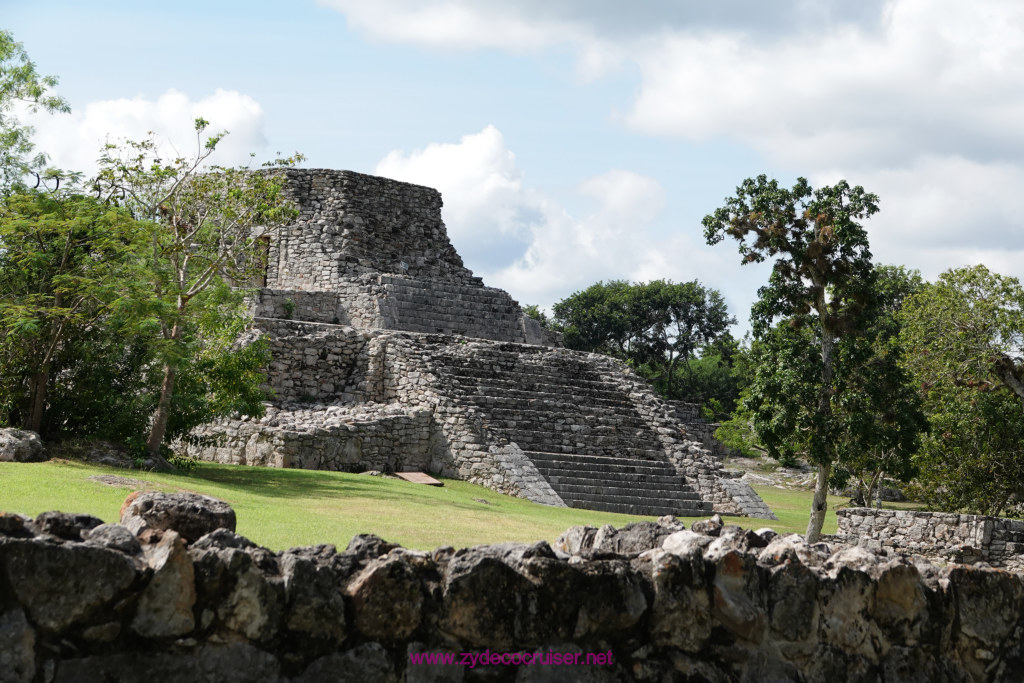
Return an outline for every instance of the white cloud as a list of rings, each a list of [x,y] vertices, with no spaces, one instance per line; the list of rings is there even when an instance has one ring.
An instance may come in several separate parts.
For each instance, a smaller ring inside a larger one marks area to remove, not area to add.
[[[140,97],[91,102],[67,115],[36,115],[24,118],[36,128],[35,141],[38,149],[50,155],[52,164],[60,168],[78,170],[91,174],[96,170],[96,161],[104,144],[127,139],[139,140],[147,137],[150,131],[155,132],[159,139],[182,155],[193,155],[197,148],[194,120],[200,116],[211,123],[203,137],[226,130],[230,133],[222,140],[211,160],[221,165],[246,164],[250,159],[249,152],[256,152],[267,146],[263,130],[263,110],[258,102],[240,92],[218,89],[211,95],[195,100],[180,91],[169,89],[154,101]]]
[[[871,192],[884,187],[880,200],[880,212],[867,223],[874,256],[878,262],[904,264],[921,270],[925,278],[933,278],[948,268],[983,262],[999,272],[1020,275],[1024,261],[1024,215],[1024,171],[1019,164],[1007,162],[980,162],[960,157],[923,157],[909,166],[865,171],[856,180]],[[838,180],[839,173],[833,170],[813,179],[823,184]]]
[[[739,33],[671,34],[636,57],[642,76],[641,88],[623,123],[640,132],[699,140],[720,136],[742,141],[760,150],[773,162],[806,167],[840,164],[855,168],[907,162],[921,155],[958,153],[985,158],[1016,158],[1024,148],[1024,132],[1016,123],[1024,112],[1024,6],[993,0],[966,5],[951,1],[900,0],[889,4],[881,31],[867,31],[848,25],[823,26],[818,34],[795,41],[752,41]]]
[[[867,223],[877,260],[917,266],[929,278],[950,267],[983,261],[999,271],[1024,277],[1024,99],[1024,4],[1013,0],[882,0],[864,1],[783,0],[777,3],[748,0],[725,3],[624,3],[611,0],[497,0],[485,4],[468,0],[321,0],[345,14],[350,25],[379,40],[450,49],[500,49],[517,52],[567,46],[575,52],[580,73],[594,79],[626,63],[634,66],[638,84],[629,102],[608,104],[621,125],[638,134],[700,142],[726,140],[759,151],[767,166],[821,183],[846,178],[880,195],[882,212]],[[538,221],[521,223],[516,234],[532,233],[528,249],[515,264],[493,272],[500,283],[516,291],[549,292],[579,272],[578,284],[609,276],[697,278],[717,257],[684,239],[652,239],[638,226],[636,243],[624,239],[609,217],[623,214],[596,178],[579,189],[600,199],[593,214],[577,218],[524,188],[518,170],[508,206],[529,207]],[[621,203],[640,212],[655,205],[621,172],[602,181],[622,194]],[[680,277],[680,260],[692,265]]]
[[[432,144],[417,152],[391,152],[375,167],[376,174],[435,187],[443,193],[445,222],[453,243],[468,265],[493,286],[506,288],[525,303],[549,304],[600,279],[635,278],[635,273],[646,272],[648,260],[660,258],[651,229],[664,208],[664,191],[655,180],[629,171],[613,170],[579,183],[578,192],[593,202],[595,209],[581,217],[572,216],[558,203],[527,184],[499,129],[489,125],[482,132],[465,136],[456,144]]]

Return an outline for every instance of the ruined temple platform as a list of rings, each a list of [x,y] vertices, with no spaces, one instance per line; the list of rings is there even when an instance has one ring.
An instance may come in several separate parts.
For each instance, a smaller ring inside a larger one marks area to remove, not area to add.
[[[613,358],[559,348],[559,338],[525,315],[506,291],[487,287],[466,268],[448,239],[440,214],[441,196],[433,189],[349,172],[288,170],[286,190],[301,212],[297,220],[269,241],[266,283],[253,305],[256,327],[269,338],[273,359],[267,373],[275,400],[263,418],[222,420],[195,430],[203,445],[188,445],[189,452],[204,459],[227,463],[349,471],[422,471],[438,476],[455,477],[545,504],[646,515],[699,516],[713,512],[775,518],[749,486],[728,478],[710,442],[709,428],[683,406],[662,401],[644,380]]]

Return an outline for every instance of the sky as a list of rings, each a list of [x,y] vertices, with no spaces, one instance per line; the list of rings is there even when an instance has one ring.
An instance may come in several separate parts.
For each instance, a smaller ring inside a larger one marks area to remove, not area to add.
[[[721,291],[743,334],[757,289],[768,281],[769,265],[742,265],[734,242],[706,246],[700,219],[724,204],[743,180],[763,173],[788,185],[805,176],[815,187],[844,179],[880,196],[880,212],[865,223],[876,262],[905,265],[933,280],[946,269],[982,263],[1003,274],[1024,277],[1024,4],[1016,0],[633,0],[288,0],[26,2],[0,0],[0,28],[11,31],[43,73],[56,75],[72,114],[31,117],[38,146],[60,167],[91,171],[103,143],[156,132],[186,153],[194,148],[193,118],[201,116],[228,133],[215,159],[226,166],[302,152],[309,168],[350,169],[435,187],[442,192],[448,235],[470,269],[521,302],[546,307],[602,279],[693,281]]]

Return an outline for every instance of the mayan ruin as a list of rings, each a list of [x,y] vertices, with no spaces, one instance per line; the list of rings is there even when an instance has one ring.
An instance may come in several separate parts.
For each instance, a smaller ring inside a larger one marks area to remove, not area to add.
[[[698,516],[715,513],[775,518],[750,486],[728,477],[715,453],[710,427],[700,420],[695,406],[667,403],[623,364],[608,357],[560,348],[554,335],[526,316],[506,291],[489,287],[467,269],[449,240],[441,215],[442,197],[434,189],[347,171],[287,170],[287,191],[301,216],[267,242],[268,268],[254,311],[256,326],[271,339],[273,359],[268,378],[276,398],[264,417],[225,420],[197,430],[203,444],[188,446],[192,455],[219,463],[348,471],[419,471],[468,481],[540,503],[642,515]]]

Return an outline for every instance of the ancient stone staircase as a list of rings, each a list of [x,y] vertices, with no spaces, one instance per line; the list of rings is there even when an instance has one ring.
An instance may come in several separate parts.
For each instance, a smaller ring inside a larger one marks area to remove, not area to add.
[[[450,397],[486,416],[485,429],[498,441],[517,444],[567,506],[623,513],[649,515],[702,515],[711,509],[668,461],[658,434],[639,411],[628,389],[608,375],[586,354],[569,354],[511,344],[475,348],[452,358],[438,371]]]
[[[711,505],[702,500],[669,463],[650,460],[640,461],[631,458],[527,452],[529,457],[555,491],[569,507],[642,515],[697,516],[711,512]]]

